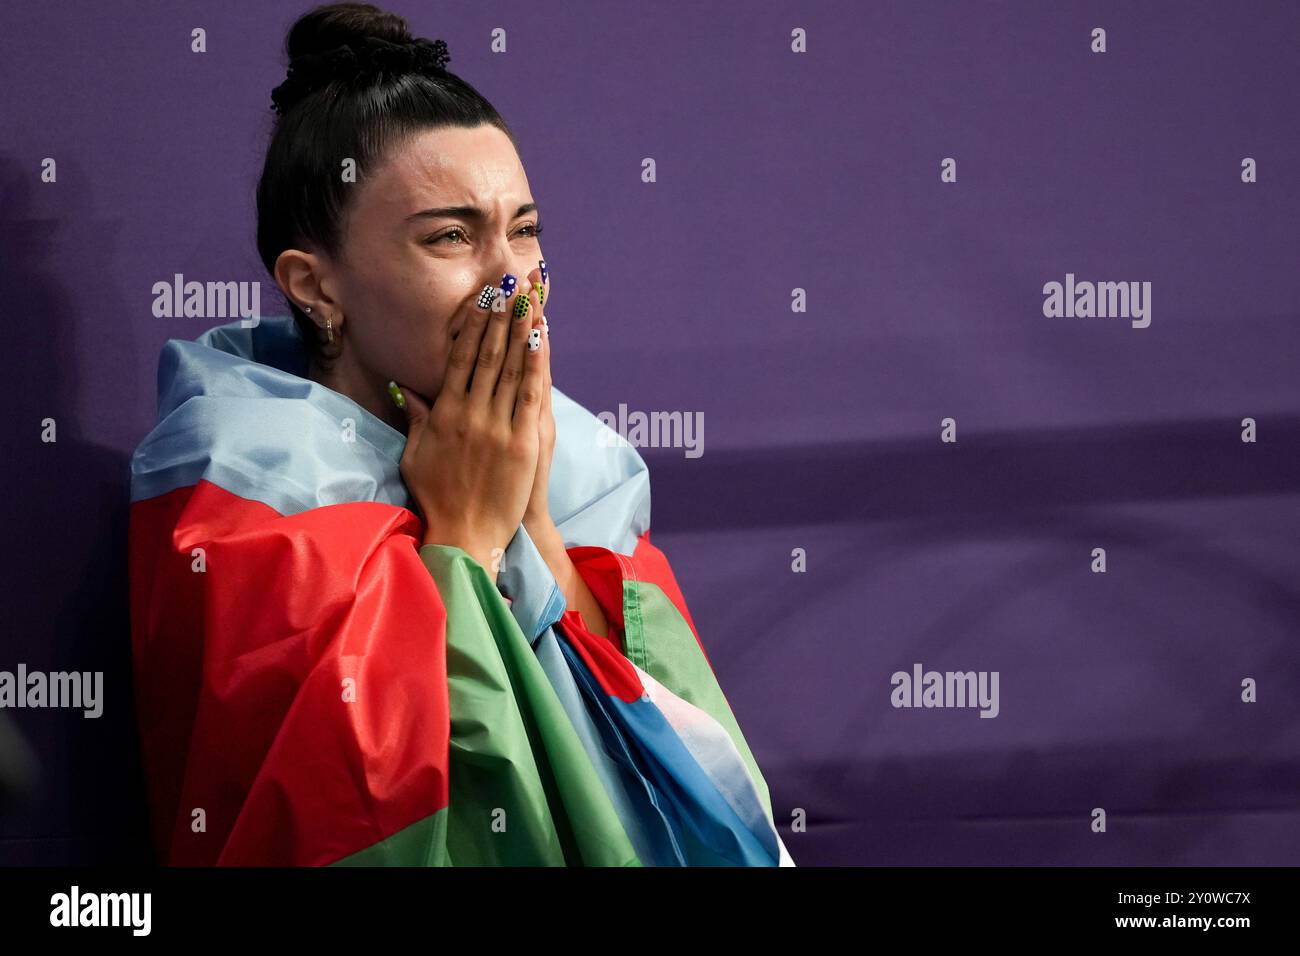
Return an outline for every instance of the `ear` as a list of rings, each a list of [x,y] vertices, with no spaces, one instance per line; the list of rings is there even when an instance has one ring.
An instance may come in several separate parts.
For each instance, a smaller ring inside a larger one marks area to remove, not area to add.
[[[322,257],[317,254],[297,249],[287,249],[278,256],[275,264],[274,277],[279,288],[290,301],[302,308],[311,305],[314,315],[335,315],[335,328],[340,325],[340,310],[328,291],[328,267]]]

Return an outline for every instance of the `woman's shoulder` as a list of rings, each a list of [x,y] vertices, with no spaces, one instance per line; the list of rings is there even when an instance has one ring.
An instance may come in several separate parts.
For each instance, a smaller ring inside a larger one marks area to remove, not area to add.
[[[131,501],[150,498],[206,479],[239,496],[265,503],[283,515],[347,501],[376,501],[405,506],[409,500],[398,471],[404,437],[344,396],[287,370],[258,360],[225,338],[230,326],[210,331],[195,341],[171,339],[161,349],[158,378],[158,422],[136,449],[131,460]]]

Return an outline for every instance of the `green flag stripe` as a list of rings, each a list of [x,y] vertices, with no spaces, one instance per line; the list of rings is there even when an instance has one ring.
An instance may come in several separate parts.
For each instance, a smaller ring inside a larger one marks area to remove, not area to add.
[[[447,846],[452,865],[639,865],[639,860],[595,769],[532,648],[487,572],[461,548],[428,544],[419,551],[434,578],[447,611],[447,662],[451,733]]]
[[[448,818],[447,807],[406,827],[386,839],[335,862],[333,866],[408,866],[413,867],[450,865],[446,852],[446,833]]]
[[[716,720],[730,736],[750,773],[768,816],[772,818],[769,790],[721,688],[691,628],[671,600],[658,585],[645,581],[624,580],[624,609],[627,656],[637,665],[682,699],[702,709]]]

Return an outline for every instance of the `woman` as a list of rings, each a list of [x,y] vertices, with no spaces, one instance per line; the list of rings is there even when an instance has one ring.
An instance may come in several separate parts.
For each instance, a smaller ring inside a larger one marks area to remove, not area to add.
[[[159,362],[159,422],[132,457],[131,582],[137,703],[157,851],[168,864],[635,865],[792,865],[774,827],[768,789],[714,676],[668,562],[649,540],[649,477],[638,453],[551,384],[548,308],[551,296],[536,207],[507,124],[475,90],[446,70],[446,44],[412,39],[403,19],[362,4],[314,9],[288,32],[289,76],[272,94],[279,117],[258,191],[258,249],[294,315],[215,327],[193,341],[169,340]]]

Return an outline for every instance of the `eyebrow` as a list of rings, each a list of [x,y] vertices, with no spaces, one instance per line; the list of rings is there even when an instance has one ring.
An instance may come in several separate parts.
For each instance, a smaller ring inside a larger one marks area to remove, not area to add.
[[[480,222],[486,221],[489,215],[478,207],[463,205],[459,206],[440,207],[421,210],[406,217],[406,221],[410,222],[431,218],[462,218]],[[511,218],[516,218],[537,210],[537,203],[528,203],[520,206]]]

